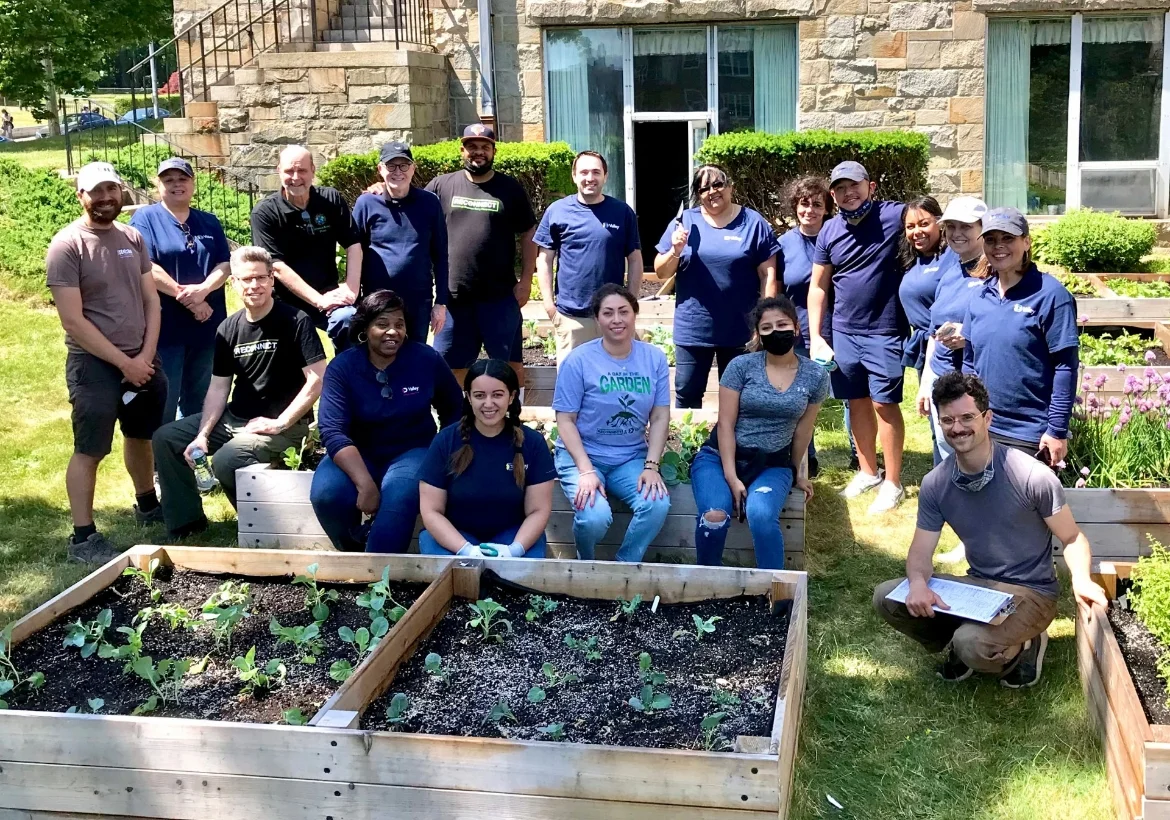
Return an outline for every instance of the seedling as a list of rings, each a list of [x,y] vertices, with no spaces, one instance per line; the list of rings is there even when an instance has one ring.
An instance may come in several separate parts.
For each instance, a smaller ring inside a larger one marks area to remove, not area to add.
[[[161,590],[156,589],[154,585],[154,575],[160,564],[159,559],[155,558],[150,561],[147,569],[143,570],[135,567],[129,567],[124,570],[122,575],[138,578],[149,593],[151,602],[157,602],[161,597]]]
[[[205,604],[202,617],[210,623],[217,650],[224,647],[227,651],[231,651],[231,639],[234,631],[241,621],[250,614],[243,606],[237,605],[225,607],[216,607],[208,608]]]
[[[399,692],[394,694],[386,711],[386,720],[392,725],[404,723],[409,716],[410,706],[410,702],[408,697],[405,693]]]
[[[693,633],[683,629],[676,630],[673,634],[673,637],[685,636],[693,634],[698,642],[701,640],[704,634],[712,634],[716,631],[715,622],[722,620],[722,616],[714,616],[705,620],[696,614],[692,614],[693,623],[695,628]]]
[[[580,679],[575,673],[560,673],[553,664],[549,662],[545,662],[542,666],[542,673],[546,679],[546,688],[550,689],[576,682]]]
[[[555,334],[551,333],[543,339],[543,351],[547,357],[552,358],[556,356],[557,348]]]
[[[474,614],[473,618],[466,623],[467,628],[477,628],[481,630],[483,642],[489,641],[503,642],[505,634],[511,633],[513,627],[508,619],[496,617],[501,613],[507,612],[506,608],[495,602],[490,597],[468,605]]]
[[[380,580],[370,585],[368,590],[357,597],[356,602],[358,606],[367,610],[372,622],[379,617],[385,617],[389,623],[397,623],[406,613],[407,609],[393,599],[390,589],[390,568],[388,564],[384,569]],[[391,605],[388,609],[387,604]]]
[[[282,711],[281,718],[282,722],[288,725],[297,726],[307,725],[310,718],[303,714],[302,708],[290,708]]]
[[[274,658],[270,660],[262,667],[257,667],[255,663],[256,649],[253,645],[244,656],[237,656],[231,664],[237,669],[237,677],[243,682],[244,686],[240,694],[244,696],[254,696],[257,691],[269,691],[284,683],[287,670],[281,658]]]
[[[506,699],[502,699],[495,703],[483,723],[492,722],[498,726],[503,720],[510,720],[513,724],[518,722],[509,704]]]
[[[329,677],[334,680],[339,682],[343,682],[351,676],[354,670],[353,665],[347,660],[339,660],[331,664],[328,673]]]
[[[665,683],[665,674],[653,670],[651,657],[648,653],[644,652],[639,655],[639,671],[644,684],[638,696],[631,697],[628,702],[631,707],[646,714],[670,708],[672,701],[668,695],[655,689]]]
[[[386,618],[379,616],[371,624],[369,628],[362,627],[355,631],[347,626],[341,627],[338,632],[340,639],[353,647],[360,662],[368,652],[375,648],[380,641],[387,633],[390,628]]]
[[[187,659],[176,660],[172,659],[164,659],[155,664],[150,656],[143,656],[132,662],[132,671],[141,678],[147,681],[154,692],[145,702],[136,707],[132,714],[139,715],[154,711],[162,704],[179,702],[183,678],[191,668],[191,661]]]
[[[729,747],[728,740],[718,733],[720,723],[726,716],[726,712],[715,712],[704,717],[700,726],[701,732],[699,740],[703,748],[708,751],[717,751]]]
[[[554,723],[544,726],[538,726],[537,730],[548,737],[551,740],[556,741],[563,740],[565,736],[564,727],[565,723]]]
[[[26,677],[18,670],[10,655],[12,626],[11,625],[0,631],[0,709],[8,709],[8,704],[3,698],[22,684],[32,690],[36,690],[44,686],[45,676],[40,672],[35,672]]]
[[[86,701],[91,714],[98,714],[105,704],[104,699],[98,698],[93,698]],[[66,714],[76,714],[82,712],[79,706],[71,706],[66,710]]]
[[[733,693],[716,686],[711,695],[711,699],[716,705],[722,709],[726,709],[741,705],[741,699]]]
[[[133,619],[133,623],[146,622],[156,616],[163,620],[172,631],[182,629],[189,631],[197,630],[200,620],[192,615],[186,608],[174,603],[167,603],[152,607],[147,607],[139,611]]]
[[[112,614],[110,609],[102,609],[94,621],[83,623],[80,619],[69,625],[63,643],[64,647],[80,647],[82,659],[91,657],[103,642],[105,632],[110,626],[112,622]]]
[[[528,692],[526,697],[529,702],[534,704],[542,702],[546,699],[547,695],[546,690],[538,686],[532,686]]]
[[[559,605],[557,601],[547,597],[536,595],[529,595],[530,608],[525,612],[525,620],[530,623],[539,619],[539,618],[556,610]]]
[[[567,633],[564,637],[564,644],[571,649],[581,652],[584,656],[586,660],[597,661],[601,659],[602,654],[598,646],[598,638],[596,635],[590,636],[586,639],[576,639],[571,633]]]
[[[107,643],[102,643],[98,650],[99,658],[110,659],[124,660],[123,674],[129,674],[132,669],[132,665],[143,653],[142,635],[148,624],[144,622],[135,627],[122,626],[117,628],[118,633],[125,635],[126,643],[119,647],[115,647]]]
[[[647,683],[656,686],[662,686],[665,682],[665,674],[659,671],[653,669],[651,656],[646,651],[639,654],[639,671],[643,684]]]
[[[207,600],[202,607],[205,612],[212,608],[224,608],[234,606],[239,606],[246,609],[251,603],[251,592],[249,582],[237,583],[229,580],[220,585],[217,589]]]
[[[324,645],[320,635],[320,622],[314,622],[306,626],[294,627],[282,627],[274,616],[270,621],[270,633],[278,637],[276,645],[278,647],[285,643],[291,643],[300,654],[299,660],[302,664],[310,665],[316,664],[318,656],[324,652]]]
[[[631,600],[627,601],[622,597],[617,598],[618,610],[610,619],[611,623],[616,621],[624,615],[627,619],[632,620],[637,609],[642,604],[642,595],[636,594]]]
[[[330,613],[329,602],[336,602],[339,598],[339,593],[335,590],[324,590],[317,585],[316,574],[319,566],[316,562],[306,567],[305,574],[296,576],[293,581],[294,585],[304,586],[306,595],[305,604],[305,609],[310,610],[315,621],[323,622],[329,618]]]
[[[424,663],[426,671],[432,679],[440,683],[446,683],[449,679],[449,674],[442,667],[442,657],[437,653],[431,652],[426,657]]]

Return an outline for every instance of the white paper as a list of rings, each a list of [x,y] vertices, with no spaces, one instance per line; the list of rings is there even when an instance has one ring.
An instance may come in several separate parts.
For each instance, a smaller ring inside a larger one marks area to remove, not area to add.
[[[938,595],[950,608],[945,610],[935,606],[935,611],[989,624],[1015,596],[997,590],[966,583],[937,578],[931,578],[928,583],[930,589]],[[904,604],[909,591],[909,580],[905,578],[886,598]]]

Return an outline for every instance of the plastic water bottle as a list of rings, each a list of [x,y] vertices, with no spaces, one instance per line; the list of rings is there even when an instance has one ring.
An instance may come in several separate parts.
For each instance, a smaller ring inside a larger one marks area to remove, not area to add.
[[[194,464],[194,474],[197,487],[200,492],[208,492],[215,486],[216,480],[211,470],[207,455],[202,449],[196,448],[191,453]]]

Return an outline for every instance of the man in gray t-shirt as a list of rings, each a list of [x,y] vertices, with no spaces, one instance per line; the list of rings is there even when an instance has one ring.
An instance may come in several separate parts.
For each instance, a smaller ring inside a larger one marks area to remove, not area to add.
[[[988,434],[991,420],[987,390],[975,375],[949,372],[935,383],[932,396],[946,440],[955,453],[933,469],[922,481],[917,527],[906,560],[906,573],[910,588],[904,604],[886,598],[904,579],[893,579],[875,587],[873,603],[882,619],[932,652],[948,651],[938,676],[952,682],[964,680],[975,671],[997,675],[1004,686],[1018,688],[1034,685],[1040,678],[1047,641],[1046,628],[1055,616],[1059,586],[1053,566],[1052,535],[1061,540],[1074,594],[1082,603],[1108,605],[1103,591],[1090,577],[1091,547],[1067,508],[1062,486],[1048,467],[1026,454],[993,442]],[[990,625],[946,614],[947,603],[927,585],[934,574],[931,561],[944,523],[949,524],[965,545],[970,568],[967,577],[936,576],[996,589],[1013,595],[1014,610],[1001,623]]]

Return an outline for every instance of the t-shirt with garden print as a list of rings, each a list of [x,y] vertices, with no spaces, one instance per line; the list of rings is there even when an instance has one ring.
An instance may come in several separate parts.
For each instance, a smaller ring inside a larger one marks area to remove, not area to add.
[[[590,460],[603,466],[616,466],[636,458],[644,458],[647,451],[646,432],[652,408],[670,404],[669,367],[664,353],[653,345],[634,340],[629,356],[621,359],[613,357],[605,350],[601,339],[595,339],[573,349],[559,368],[553,403],[555,412],[577,413],[576,425]],[[563,441],[558,438],[557,447],[564,447]]]

